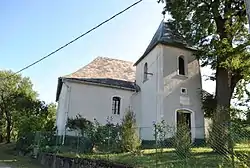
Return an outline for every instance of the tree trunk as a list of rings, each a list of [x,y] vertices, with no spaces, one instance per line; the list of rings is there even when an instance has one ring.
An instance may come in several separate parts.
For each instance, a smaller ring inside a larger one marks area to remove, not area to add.
[[[6,139],[6,143],[10,143],[11,141],[11,123],[10,125],[9,121],[7,121],[6,132],[7,134]]]
[[[7,115],[7,112],[6,115],[6,125],[7,123],[6,128],[6,135],[7,133],[6,139],[6,143],[10,143],[11,141],[11,116]]]
[[[217,152],[221,154],[228,154],[229,151],[228,148],[230,140],[229,137],[229,128],[231,119],[230,114],[230,103],[235,86],[238,81],[232,80],[232,74],[227,70],[223,68],[217,68],[216,77],[216,95],[215,95],[217,106],[213,116],[213,122],[211,136],[210,142],[213,149]]]
[[[2,143],[4,139],[3,140],[3,135],[1,127],[0,130],[0,143]]]
[[[4,140],[3,135],[3,131],[4,127],[2,126],[4,125],[3,122],[3,115],[0,111],[0,142],[1,144]]]

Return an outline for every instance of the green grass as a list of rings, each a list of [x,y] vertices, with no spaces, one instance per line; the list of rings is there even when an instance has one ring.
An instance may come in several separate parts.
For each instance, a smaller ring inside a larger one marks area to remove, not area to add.
[[[31,159],[27,157],[17,156],[14,151],[14,144],[0,144],[0,166],[12,166],[14,168],[40,168],[42,167],[37,165],[40,165],[36,163],[36,161]]]
[[[209,168],[220,167],[225,167],[229,168],[232,167],[230,160],[226,160],[226,156],[219,155],[214,153],[211,148],[201,147],[203,148],[193,148],[189,159],[187,160],[179,156],[177,156],[173,148],[168,148],[163,150],[163,153],[160,153],[159,148],[157,154],[155,149],[150,149],[142,150],[140,155],[136,155],[128,153],[116,154],[93,154],[85,155],[87,154],[78,155],[71,153],[65,153],[59,155],[70,157],[74,157],[87,158],[96,159],[109,160],[113,162],[127,164],[136,167],[154,167],[165,168],[171,167],[172,168],[190,168]],[[235,153],[244,152],[250,155],[250,145],[236,145]],[[236,158],[235,159],[236,167],[244,167],[243,162]],[[245,161],[250,160],[248,157]]]

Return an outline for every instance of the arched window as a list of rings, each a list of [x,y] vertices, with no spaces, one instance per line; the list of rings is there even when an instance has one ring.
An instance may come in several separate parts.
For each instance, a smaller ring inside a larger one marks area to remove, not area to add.
[[[144,65],[144,76],[143,81],[146,82],[144,81],[148,80],[148,64],[146,62]]]
[[[185,64],[184,57],[183,56],[179,56],[178,61],[178,65],[179,75],[185,75]]]
[[[114,114],[118,114],[119,115],[120,114],[120,110],[121,98],[116,96],[117,97],[113,97],[112,100],[112,113]]]

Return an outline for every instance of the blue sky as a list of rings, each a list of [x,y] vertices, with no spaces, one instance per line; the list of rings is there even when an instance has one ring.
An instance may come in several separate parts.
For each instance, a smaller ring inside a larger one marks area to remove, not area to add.
[[[97,0],[89,1],[77,0],[73,1],[59,0],[49,1],[51,0],[36,1],[26,0],[18,1],[11,0],[7,1],[0,1],[0,69],[9,69],[16,71],[44,56],[100,23],[136,1],[134,0],[107,0],[103,1]],[[50,102],[54,102],[57,84],[57,78],[70,73],[82,67],[98,56],[103,56],[122,59],[131,61],[135,61],[141,56],[151,39],[162,19],[162,13],[163,5],[156,3],[156,0],[144,0],[143,2],[94,31],[71,45],[45,60],[34,66],[22,72],[23,75],[30,77],[34,85],[34,89],[39,93],[41,99]],[[214,92],[214,84],[208,81],[203,83],[203,88],[211,92]],[[208,73],[210,69],[206,69],[203,73]]]

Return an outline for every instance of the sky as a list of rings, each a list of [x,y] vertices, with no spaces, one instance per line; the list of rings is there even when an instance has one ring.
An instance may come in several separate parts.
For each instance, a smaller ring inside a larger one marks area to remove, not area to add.
[[[19,1],[9,0],[0,2],[0,70],[11,70],[15,72],[46,55],[63,45],[127,7],[137,0],[107,0],[103,1],[97,0],[88,1],[78,0],[71,1],[61,0],[47,0],[39,1],[25,0]],[[32,67],[20,73],[24,76],[30,77],[36,91],[39,93],[39,98],[47,102],[55,102],[57,83],[58,77],[72,73],[90,62],[98,56],[116,58],[134,62],[142,55],[163,18],[162,14],[163,4],[159,4],[154,0],[144,0],[139,4],[72,44],[48,58]],[[214,83],[203,78],[203,89],[214,93]],[[202,75],[209,75],[212,71],[208,68],[202,70]]]

